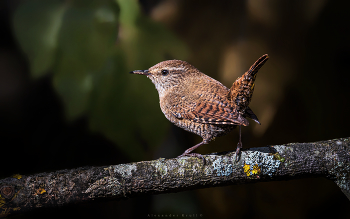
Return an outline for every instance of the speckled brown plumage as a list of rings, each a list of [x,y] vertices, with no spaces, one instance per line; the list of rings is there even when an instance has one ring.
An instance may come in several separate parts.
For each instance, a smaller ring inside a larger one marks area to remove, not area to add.
[[[185,61],[175,60],[170,60],[161,62],[152,67],[147,70],[137,70],[129,73],[146,75],[155,85],[159,95],[161,109],[167,119],[179,127],[199,135],[203,138],[202,142],[186,150],[181,156],[193,156],[202,157],[202,155],[190,152],[201,145],[209,143],[213,138],[227,134],[229,132],[237,126],[246,126],[250,124],[245,117],[250,118],[260,124],[257,117],[248,106],[251,100],[254,88],[254,84],[258,70],[268,60],[268,55],[262,55],[250,68],[246,73],[235,81],[230,89],[214,79],[202,73],[196,68]],[[240,139],[236,150],[237,156],[242,146]]]

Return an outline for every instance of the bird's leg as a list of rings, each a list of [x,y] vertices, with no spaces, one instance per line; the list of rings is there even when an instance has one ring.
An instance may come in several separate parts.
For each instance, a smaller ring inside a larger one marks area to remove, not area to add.
[[[204,159],[203,155],[202,155],[198,153],[189,153],[191,152],[200,146],[204,144],[206,144],[209,142],[205,140],[203,140],[203,141],[190,148],[185,151],[182,155],[178,156],[178,158],[181,157],[186,156],[197,157],[203,159],[204,164],[205,163],[205,159]]]
[[[235,161],[238,162],[240,159],[242,145],[241,138],[241,125],[239,125],[239,141],[237,145],[236,153],[236,157]]]

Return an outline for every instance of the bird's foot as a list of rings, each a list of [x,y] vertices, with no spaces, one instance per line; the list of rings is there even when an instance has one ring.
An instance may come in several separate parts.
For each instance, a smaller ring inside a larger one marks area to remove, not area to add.
[[[202,155],[198,153],[183,153],[183,154],[177,157],[178,158],[186,156],[195,157],[202,159],[204,164],[207,163],[204,161],[206,161],[203,155]]]

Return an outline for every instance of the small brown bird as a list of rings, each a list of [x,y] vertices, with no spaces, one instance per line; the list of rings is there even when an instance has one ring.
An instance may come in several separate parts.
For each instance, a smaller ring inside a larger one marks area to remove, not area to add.
[[[191,152],[201,145],[209,143],[212,139],[226,134],[233,130],[236,126],[239,126],[239,140],[236,151],[236,160],[239,160],[240,150],[242,148],[241,135],[241,125],[245,126],[249,125],[248,120],[244,117],[248,117],[260,124],[257,117],[248,106],[251,100],[254,88],[254,83],[258,71],[268,59],[268,55],[266,54],[261,57],[252,65],[248,71],[235,81],[230,90],[218,81],[206,75],[193,66],[184,61],[178,60],[170,60],[161,62],[146,70],[136,70],[129,73],[145,75],[153,82],[158,92],[160,101],[160,107],[166,118],[177,126],[201,136],[204,140],[196,145],[186,150],[181,156],[193,156],[203,158],[201,154]]]

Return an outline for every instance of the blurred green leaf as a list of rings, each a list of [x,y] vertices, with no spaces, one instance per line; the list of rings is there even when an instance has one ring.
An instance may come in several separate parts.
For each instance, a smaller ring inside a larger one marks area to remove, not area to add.
[[[118,28],[117,10],[114,11],[104,4],[94,7],[70,7],[67,11],[63,20],[59,38],[59,56],[57,60],[54,77],[54,85],[65,103],[67,115],[70,119],[74,119],[79,116],[88,111],[88,105],[90,101],[90,93],[93,89],[97,89],[93,83],[94,79],[98,74],[114,51],[114,44],[117,37],[117,26]]]
[[[142,14],[137,0],[116,0],[119,4],[121,9],[120,18],[120,42],[119,46],[127,56],[127,63],[130,68],[146,69],[157,63],[166,59],[185,59],[188,53],[187,48],[184,43],[180,40],[169,30],[164,26],[151,20]]]
[[[89,70],[82,62],[75,61],[67,56],[62,56],[59,63],[53,78],[53,84],[57,91],[60,95],[63,100],[66,109],[66,113],[69,119],[74,119],[86,112],[90,94],[93,87],[93,73],[88,74]]]
[[[30,64],[31,73],[34,77],[38,77],[48,72],[54,61],[58,38],[58,34],[60,29],[64,13],[67,9],[67,6],[58,0],[34,0],[32,1],[24,1],[18,8],[14,14],[13,22],[15,34],[23,50],[27,54]]]
[[[120,31],[113,64],[115,70],[115,74],[110,75],[106,73],[99,79],[104,80],[98,88],[105,90],[102,92],[98,91],[98,104],[94,104],[95,107],[104,106],[93,112],[95,120],[91,116],[91,129],[105,133],[125,152],[134,160],[139,160],[143,158],[145,154],[156,147],[164,140],[170,123],[164,116],[160,109],[157,91],[151,81],[145,77],[127,74],[129,71],[137,69],[146,69],[169,57],[180,59],[185,59],[187,53],[187,49],[184,44],[162,25],[154,22],[142,14],[137,0],[117,0],[120,7]],[[103,123],[98,119],[105,117]],[[105,97],[106,93],[112,96]]]
[[[27,54],[32,67],[32,74],[36,77],[48,71],[53,71],[53,85],[61,97],[65,106],[67,118],[71,120],[83,115],[87,116],[91,130],[101,133],[113,141],[133,160],[145,159],[145,155],[151,156],[152,150],[162,142],[166,134],[169,123],[161,112],[157,92],[150,80],[145,77],[128,74],[129,71],[137,69],[146,69],[159,62],[169,57],[180,59],[185,59],[187,52],[185,45],[163,26],[152,21],[141,13],[138,1],[134,0],[94,0],[84,1],[80,0],[66,1],[24,1],[16,12],[14,21],[17,36],[23,49]],[[27,38],[24,27],[36,27]],[[48,44],[49,39],[54,34],[54,43]],[[56,29],[51,26],[52,23],[57,25]],[[55,11],[59,16],[50,14]],[[39,10],[48,10],[45,13]],[[29,17],[36,15],[35,19]],[[31,44],[35,41],[35,47]]]

